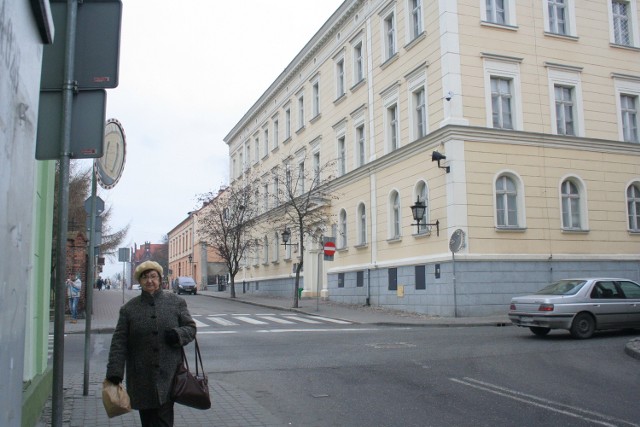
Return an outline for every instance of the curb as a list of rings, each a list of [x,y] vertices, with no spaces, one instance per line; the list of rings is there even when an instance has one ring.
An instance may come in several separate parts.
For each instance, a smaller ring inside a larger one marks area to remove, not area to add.
[[[635,338],[631,340],[625,345],[625,353],[630,356],[636,359],[640,360],[640,338]]]

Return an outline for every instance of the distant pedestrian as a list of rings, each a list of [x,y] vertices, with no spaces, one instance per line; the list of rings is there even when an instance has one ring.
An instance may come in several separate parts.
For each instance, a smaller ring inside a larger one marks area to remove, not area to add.
[[[103,287],[104,283],[103,279],[99,276],[96,284],[98,291],[101,291],[102,287]]]
[[[196,325],[189,312],[184,299],[170,292],[163,291],[160,287],[163,271],[162,267],[156,262],[146,261],[136,268],[134,276],[141,286],[142,292],[120,308],[119,318],[112,338],[107,367],[106,378],[114,384],[119,384],[126,375],[127,391],[130,397],[132,408],[139,411],[142,427],[172,427],[174,420],[174,403],[170,398],[170,390],[177,367],[182,361],[181,347],[192,341],[196,334]]]
[[[67,296],[69,300],[69,304],[72,320],[71,318],[71,323],[77,323],[78,313],[78,304],[80,296],[82,284],[79,276],[76,276],[75,281],[73,275],[70,275],[66,282],[67,288]]]

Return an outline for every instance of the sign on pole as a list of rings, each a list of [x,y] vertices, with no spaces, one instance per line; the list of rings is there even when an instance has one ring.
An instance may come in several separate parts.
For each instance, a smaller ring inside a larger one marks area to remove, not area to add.
[[[336,252],[335,237],[325,237],[323,238],[324,248],[324,260],[327,261],[333,261],[335,252]]]

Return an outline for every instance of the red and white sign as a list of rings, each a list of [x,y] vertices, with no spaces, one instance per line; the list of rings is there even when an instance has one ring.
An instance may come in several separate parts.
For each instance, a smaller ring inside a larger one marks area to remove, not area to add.
[[[328,256],[332,256],[334,255],[336,251],[336,247],[335,242],[330,241],[326,241],[324,245],[324,255]]]

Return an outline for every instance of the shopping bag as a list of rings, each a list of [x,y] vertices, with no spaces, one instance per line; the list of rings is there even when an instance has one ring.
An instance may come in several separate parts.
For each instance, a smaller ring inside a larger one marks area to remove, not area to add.
[[[131,411],[130,399],[122,383],[116,385],[106,379],[103,382],[102,397],[104,406],[109,419],[127,413]]]
[[[174,376],[170,397],[174,402],[197,409],[209,409],[211,406],[208,384],[208,378],[204,371],[202,360],[198,344],[196,339],[195,343],[196,359],[196,371],[195,375],[190,372],[186,355],[182,347],[182,362],[178,367]]]

